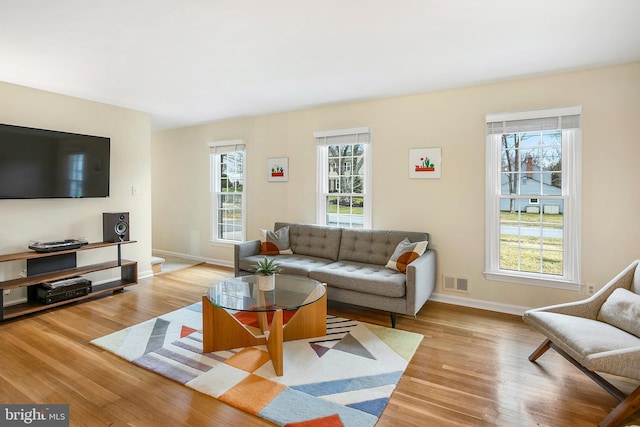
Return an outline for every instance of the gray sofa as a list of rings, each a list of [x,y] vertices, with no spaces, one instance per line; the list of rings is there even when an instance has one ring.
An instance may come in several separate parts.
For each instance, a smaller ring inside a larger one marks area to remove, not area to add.
[[[349,229],[316,225],[275,222],[274,231],[287,227],[292,254],[267,255],[276,258],[283,274],[306,276],[327,284],[329,300],[373,308],[391,312],[391,327],[395,327],[396,313],[414,316],[423,306],[435,288],[436,268],[435,252],[427,246],[424,253],[408,265],[405,274],[385,266],[399,243],[407,237],[411,242],[428,241],[429,233],[382,230]],[[261,240],[254,240],[235,245],[234,262],[236,276],[252,274],[256,263],[266,256],[260,254]]]

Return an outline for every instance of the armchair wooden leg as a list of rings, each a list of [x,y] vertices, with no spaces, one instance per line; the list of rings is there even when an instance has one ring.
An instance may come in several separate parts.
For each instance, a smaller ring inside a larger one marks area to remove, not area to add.
[[[528,360],[532,362],[536,360],[545,353],[545,352],[551,348],[551,342],[548,338],[529,356]]]
[[[565,358],[613,396],[620,401],[619,405],[610,412],[599,424],[600,427],[614,427],[619,425],[627,418],[640,409],[640,385],[631,393],[627,395],[618,389],[602,377],[595,373],[585,368],[569,355],[550,341],[551,340],[547,339],[528,357],[531,362],[536,360],[548,350],[552,348],[559,354]]]
[[[620,425],[624,420],[640,409],[640,385],[624,399],[620,403],[617,407],[612,410],[599,424],[600,427],[612,427]]]

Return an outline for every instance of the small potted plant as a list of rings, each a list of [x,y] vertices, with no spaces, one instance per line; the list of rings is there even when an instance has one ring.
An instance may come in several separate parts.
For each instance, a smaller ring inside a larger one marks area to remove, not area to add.
[[[265,291],[269,291],[275,289],[275,274],[280,271],[279,265],[275,261],[275,259],[269,259],[266,257],[261,261],[260,261],[254,266],[255,270],[255,274],[257,277],[258,286],[259,290]]]

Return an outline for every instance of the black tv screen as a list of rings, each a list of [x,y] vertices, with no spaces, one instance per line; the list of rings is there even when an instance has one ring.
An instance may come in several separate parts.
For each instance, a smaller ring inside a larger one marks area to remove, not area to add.
[[[0,199],[74,198],[109,197],[110,153],[110,139],[106,137],[93,136],[0,124]]]

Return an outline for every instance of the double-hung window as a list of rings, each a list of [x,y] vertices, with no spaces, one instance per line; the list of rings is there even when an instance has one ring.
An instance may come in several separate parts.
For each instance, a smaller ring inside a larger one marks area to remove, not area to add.
[[[579,288],[580,277],[581,169],[581,106],[557,109],[487,115],[486,164],[486,227],[485,274],[489,279],[575,290]]]
[[[371,228],[371,162],[370,147],[371,135],[369,127],[314,132],[318,154],[317,198],[317,216],[316,220],[317,224],[352,228]]]
[[[237,242],[245,240],[246,209],[245,194],[245,145],[242,140],[217,142],[209,144],[210,154],[211,195],[212,211],[211,219],[212,223],[212,241]]]

